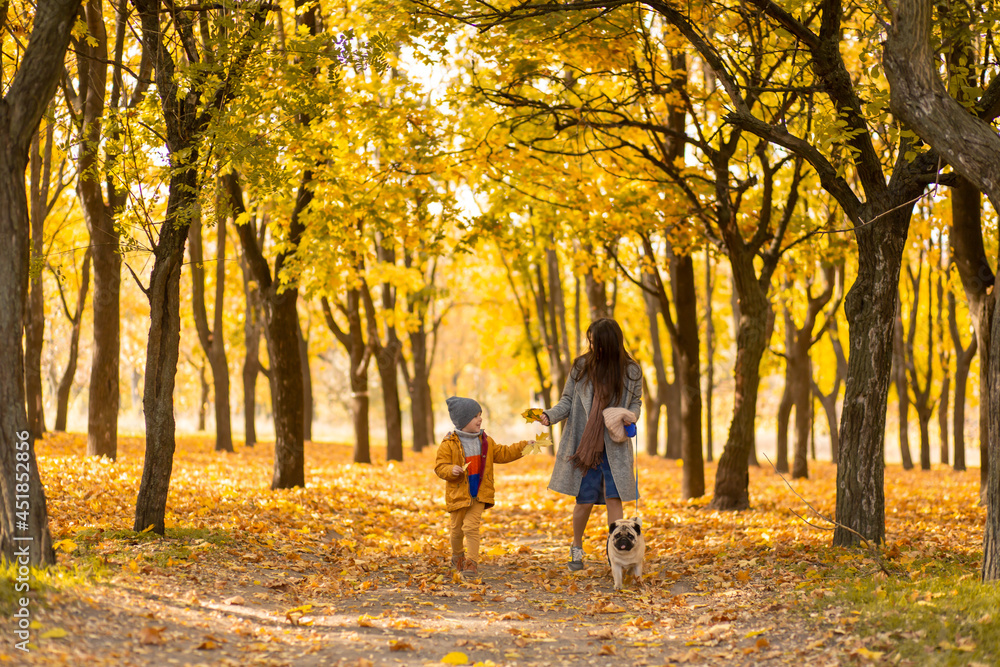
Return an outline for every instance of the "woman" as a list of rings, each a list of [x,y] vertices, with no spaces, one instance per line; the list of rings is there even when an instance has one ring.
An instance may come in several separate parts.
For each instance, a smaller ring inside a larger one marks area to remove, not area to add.
[[[625,349],[623,333],[617,322],[607,317],[593,322],[586,332],[590,351],[575,360],[561,398],[557,405],[543,412],[540,422],[547,426],[569,418],[562,434],[549,486],[550,490],[577,497],[573,515],[573,539],[570,550],[569,569],[575,571],[584,569],[582,539],[594,504],[607,504],[608,524],[623,517],[623,502],[638,500],[638,491],[633,472],[633,452],[628,443],[617,443],[612,440],[604,423],[603,410],[609,407],[627,408],[638,419],[641,407],[642,374],[638,365]]]

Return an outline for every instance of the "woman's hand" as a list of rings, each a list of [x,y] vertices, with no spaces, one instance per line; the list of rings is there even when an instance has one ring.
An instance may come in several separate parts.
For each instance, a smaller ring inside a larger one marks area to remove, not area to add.
[[[451,474],[452,478],[458,478],[463,474],[463,470],[462,466],[454,465],[452,469]]]
[[[539,421],[542,425],[547,426],[547,427],[551,425],[548,416],[544,413],[543,412],[539,419]]]

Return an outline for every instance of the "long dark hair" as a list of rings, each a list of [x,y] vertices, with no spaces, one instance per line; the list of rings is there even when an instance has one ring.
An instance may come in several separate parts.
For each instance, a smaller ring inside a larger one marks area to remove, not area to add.
[[[574,362],[573,375],[575,381],[586,378],[594,388],[602,387],[611,405],[620,401],[625,384],[626,377],[633,380],[641,379],[641,370],[636,362],[624,347],[624,335],[618,323],[612,318],[600,318],[591,324],[586,333],[589,350]]]

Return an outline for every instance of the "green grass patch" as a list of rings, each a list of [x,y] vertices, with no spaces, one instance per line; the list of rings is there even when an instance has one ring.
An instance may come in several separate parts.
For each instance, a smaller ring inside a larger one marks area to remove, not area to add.
[[[46,604],[46,598],[52,593],[63,590],[80,589],[107,577],[108,571],[98,558],[78,558],[70,563],[62,563],[46,568],[29,568],[29,574],[26,582],[18,577],[18,567],[16,563],[3,562],[0,566],[0,616],[9,616],[20,606],[20,598],[27,597],[30,601],[30,605]],[[28,590],[23,590],[26,583]]]
[[[820,582],[833,592],[833,597],[819,598],[815,607],[830,620],[851,625],[851,632],[862,637],[868,650],[883,653],[890,663],[905,661],[922,665],[967,665],[971,663],[997,664],[1000,659],[1000,585],[980,582],[980,563],[976,557],[939,551],[931,557],[903,558],[896,561],[910,575],[887,576],[869,559],[860,567],[846,559],[833,565]],[[830,609],[840,609],[839,618],[831,618]]]

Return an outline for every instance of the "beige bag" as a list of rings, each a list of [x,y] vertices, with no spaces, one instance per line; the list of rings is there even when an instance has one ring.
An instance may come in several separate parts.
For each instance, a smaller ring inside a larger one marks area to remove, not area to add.
[[[627,442],[628,438],[624,429],[625,424],[635,423],[638,417],[631,411],[625,408],[613,407],[604,409],[603,414],[605,425],[609,432],[613,441],[619,443]]]

